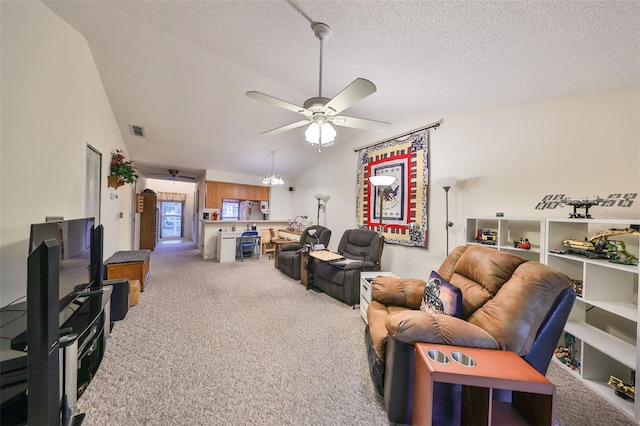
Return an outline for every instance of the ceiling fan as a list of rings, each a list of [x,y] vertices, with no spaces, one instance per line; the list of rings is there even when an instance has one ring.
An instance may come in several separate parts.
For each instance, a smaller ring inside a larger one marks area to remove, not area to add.
[[[320,151],[322,147],[333,145],[337,133],[331,124],[346,127],[379,132],[385,132],[391,123],[379,121],[339,115],[343,111],[376,91],[375,85],[370,81],[362,78],[358,78],[345,88],[332,99],[327,98],[322,96],[322,79],[323,41],[328,39],[331,35],[331,29],[326,23],[312,22],[311,26],[315,35],[320,41],[320,56],[319,95],[305,101],[302,107],[257,91],[250,91],[245,94],[249,97],[304,115],[305,119],[261,133],[265,135],[273,135],[309,124],[305,132],[305,138]]]
[[[191,176],[183,175],[181,175],[179,171],[175,169],[168,169],[168,173],[149,173],[150,176],[160,176],[168,178],[170,180],[176,180],[176,178],[184,179],[189,180],[195,180],[196,178]]]

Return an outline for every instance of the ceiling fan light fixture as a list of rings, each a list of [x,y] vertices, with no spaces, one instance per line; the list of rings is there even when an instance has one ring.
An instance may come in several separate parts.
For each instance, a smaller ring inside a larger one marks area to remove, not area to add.
[[[305,140],[313,145],[317,145],[328,146],[332,145],[335,140],[337,133],[334,127],[330,123],[326,121],[322,122],[318,121],[314,121],[309,125],[305,131]]]

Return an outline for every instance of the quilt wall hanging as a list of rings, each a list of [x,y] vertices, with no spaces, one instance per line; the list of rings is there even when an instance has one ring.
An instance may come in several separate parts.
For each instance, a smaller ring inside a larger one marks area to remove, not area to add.
[[[380,223],[380,215],[382,215],[383,234],[385,238],[385,243],[398,244],[405,246],[427,248],[428,238],[428,209],[429,129],[440,126],[441,121],[435,124],[395,138],[357,149],[358,155],[357,188],[357,222],[359,228],[378,230]],[[380,211],[380,189],[372,186],[368,179],[372,175],[392,175],[397,179],[383,195],[382,211]]]

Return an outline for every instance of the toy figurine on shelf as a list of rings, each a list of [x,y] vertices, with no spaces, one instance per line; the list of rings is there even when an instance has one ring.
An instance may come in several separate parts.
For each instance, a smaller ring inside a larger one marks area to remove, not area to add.
[[[582,297],[583,293],[583,280],[575,279],[571,279],[572,282],[577,296]]]
[[[581,361],[576,359],[575,358],[576,354],[575,343],[575,337],[570,334],[565,332],[564,337],[565,342],[565,346],[560,346],[556,348],[554,352],[557,359],[561,362],[569,367],[573,370],[579,371],[581,366]]]
[[[524,238],[525,239],[522,238],[514,240],[514,248],[517,248],[527,250],[531,249],[531,245],[528,239]]]

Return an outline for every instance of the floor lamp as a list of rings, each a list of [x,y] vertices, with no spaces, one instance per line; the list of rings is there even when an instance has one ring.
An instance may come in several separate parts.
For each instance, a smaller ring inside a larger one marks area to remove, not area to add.
[[[449,253],[449,228],[453,226],[453,222],[449,222],[449,210],[448,193],[451,187],[454,186],[457,181],[457,177],[444,177],[437,180],[438,184],[443,187],[445,191],[446,203],[446,221],[445,225],[446,235],[446,250],[447,256]]]
[[[324,194],[317,194],[313,197],[317,199],[318,206],[317,207],[317,225],[319,225],[320,210],[325,207],[326,207],[326,202],[329,198],[329,196]]]
[[[397,179],[393,176],[387,175],[376,175],[368,178],[370,183],[377,189],[380,191],[379,198],[379,240],[378,261],[378,265],[379,271],[381,268],[382,243],[383,239],[383,207],[384,197],[389,195],[390,189],[390,185],[394,183]],[[373,199],[371,196],[368,198]]]

